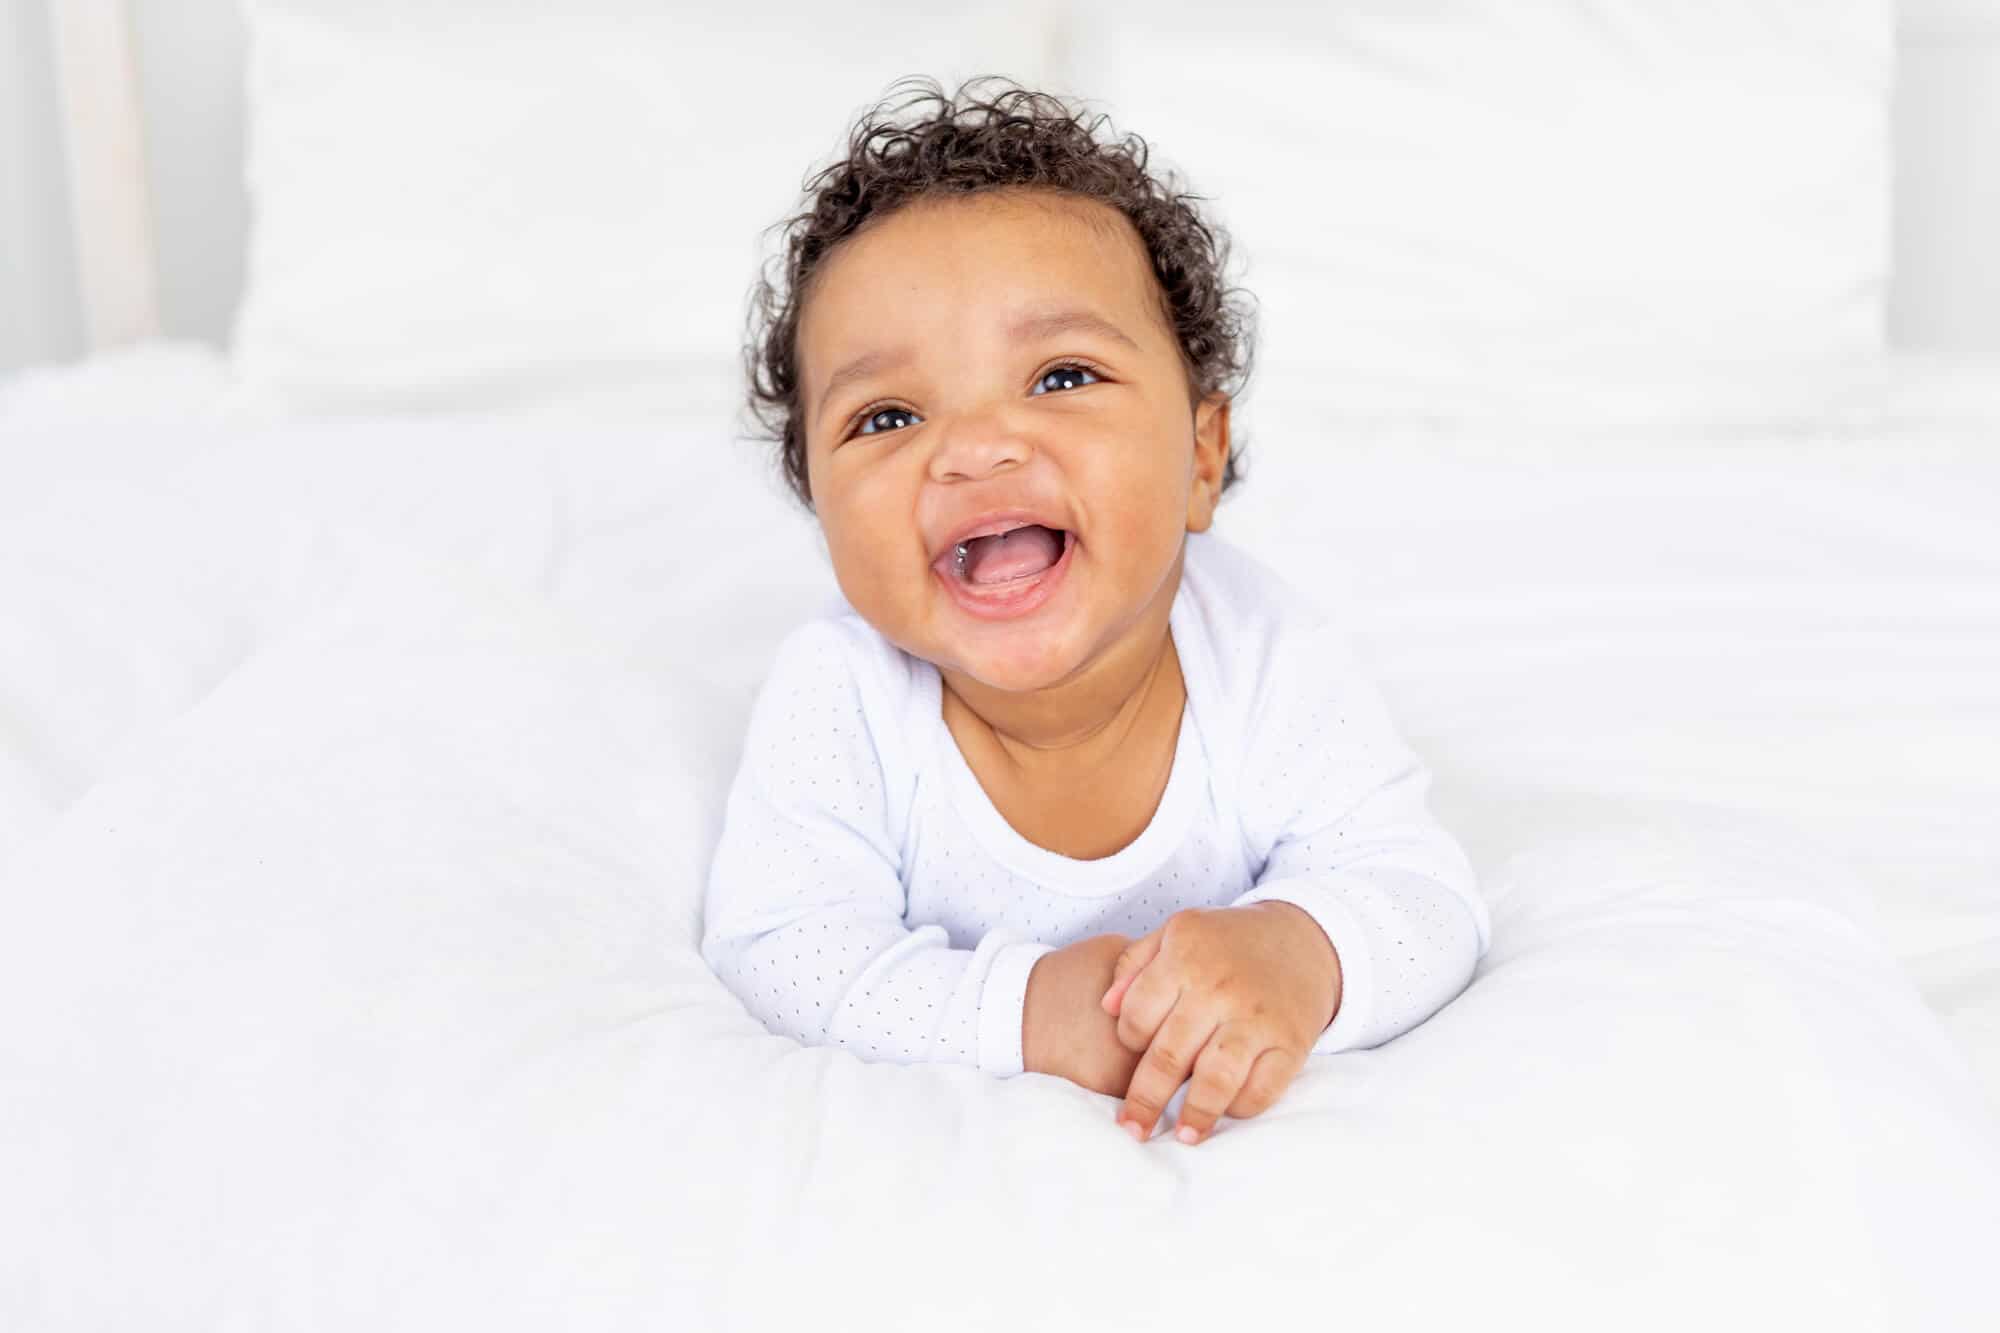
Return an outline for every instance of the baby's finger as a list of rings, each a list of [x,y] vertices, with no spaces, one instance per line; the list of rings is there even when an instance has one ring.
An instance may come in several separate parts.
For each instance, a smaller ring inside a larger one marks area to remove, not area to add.
[[[1276,1102],[1303,1067],[1306,1055],[1276,1047],[1270,1047],[1263,1050],[1252,1064],[1242,1087],[1228,1107],[1227,1114],[1238,1119],[1246,1119],[1260,1114]]]
[[[1183,989],[1169,961],[1160,955],[1130,979],[1120,998],[1114,1034],[1119,1043],[1129,1052],[1142,1055],[1155,1039],[1161,1026],[1180,1001]]]
[[[1225,1025],[1205,1046],[1194,1066],[1187,1095],[1178,1118],[1176,1137],[1183,1143],[1195,1144],[1204,1140],[1212,1131],[1217,1120],[1235,1101],[1249,1076],[1261,1048],[1236,1025]]]
[[[1163,1110],[1186,1079],[1189,1071],[1217,1027],[1212,1018],[1177,1011],[1166,1019],[1135,1070],[1119,1113],[1120,1122],[1128,1123],[1141,1143],[1150,1137]]]
[[[1162,931],[1156,930],[1130,943],[1115,961],[1112,984],[1100,1001],[1102,1008],[1117,1016],[1124,995],[1133,980],[1158,953]]]
[[[1114,980],[1110,988],[1101,999],[1101,1007],[1114,1016],[1119,1014],[1124,995],[1139,974],[1138,969]]]

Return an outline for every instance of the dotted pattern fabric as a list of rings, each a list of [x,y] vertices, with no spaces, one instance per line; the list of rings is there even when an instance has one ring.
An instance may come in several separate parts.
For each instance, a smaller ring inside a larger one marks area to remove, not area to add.
[[[983,793],[944,724],[936,668],[899,651],[852,612],[811,621],[787,637],[756,702],[707,890],[702,952],[711,967],[769,1029],[809,1044],[838,1044],[869,1060],[964,1062],[1001,1077],[1021,1073],[1021,1018],[1028,972],[1045,952],[1097,933],[1147,934],[1177,910],[1283,899],[1310,912],[1334,944],[1343,968],[1343,1002],[1313,1052],[1375,1047],[1424,1021],[1464,988],[1490,939],[1488,914],[1460,845],[1427,811],[1430,773],[1397,734],[1382,700],[1337,628],[1270,570],[1213,534],[1192,534],[1170,623],[1189,694],[1172,773],[1153,821],[1133,844],[1102,860],[1078,861],[1038,847],[1011,829]]]

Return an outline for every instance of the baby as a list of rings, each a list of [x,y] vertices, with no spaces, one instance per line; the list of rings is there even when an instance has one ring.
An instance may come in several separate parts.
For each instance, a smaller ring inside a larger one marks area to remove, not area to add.
[[[885,1061],[960,1061],[997,1076],[1042,1072],[1121,1099],[1118,1121],[1143,1143],[1179,1093],[1178,1138],[1189,1143],[1273,1105],[1312,1054],[1376,1046],[1424,1021],[1465,987],[1488,943],[1488,915],[1461,847],[1427,812],[1430,772],[1402,741],[1337,625],[1268,569],[1211,533],[1217,502],[1237,477],[1229,408],[1247,373],[1249,322],[1222,277],[1227,240],[1148,166],[1143,140],[1110,138],[1055,97],[978,81],[949,96],[931,83],[862,117],[844,159],[817,176],[753,305],[752,404],[773,434],[789,484],[820,523],[845,606],[790,633],[757,700],[707,888],[703,955],[771,1030]]]

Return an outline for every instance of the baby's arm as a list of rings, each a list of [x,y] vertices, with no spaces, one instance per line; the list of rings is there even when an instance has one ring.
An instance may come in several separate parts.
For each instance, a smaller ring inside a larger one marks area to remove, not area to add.
[[[1251,837],[1270,840],[1270,852],[1256,884],[1231,905],[1276,900],[1294,904],[1313,918],[1338,953],[1341,982],[1340,1006],[1311,1049],[1318,1053],[1376,1046],[1420,1024],[1465,988],[1488,942],[1490,921],[1472,869],[1458,843],[1432,816],[1426,804],[1432,775],[1396,729],[1383,700],[1343,637],[1329,629],[1293,646],[1275,696],[1284,701],[1258,726],[1245,766],[1246,811],[1268,822]]]
[[[1190,1083],[1178,1133],[1198,1142],[1221,1115],[1254,1116],[1280,1096],[1310,1054],[1378,1045],[1425,1020],[1464,988],[1486,944],[1487,914],[1462,851],[1426,809],[1429,773],[1399,737],[1379,696],[1341,640],[1329,633],[1283,645],[1257,698],[1272,701],[1252,718],[1241,776],[1246,837],[1262,861],[1253,888],[1222,909],[1182,911],[1135,943],[1102,1003],[1117,1016],[1120,1041],[1142,1055],[1119,1113],[1144,1141],[1179,1084]]]
[[[1007,930],[991,931],[971,949],[954,949],[942,926],[907,927],[900,864],[908,764],[896,762],[898,696],[872,646],[835,623],[815,622],[786,639],[755,707],[708,884],[702,952],[710,966],[767,1028],[808,1044],[838,1044],[869,1060],[963,1062],[1002,1077],[1033,1069],[1122,1095],[1118,1069],[1137,1061],[1115,1041],[1115,1020],[1094,1006],[1125,939],[1104,935],[1058,950]]]

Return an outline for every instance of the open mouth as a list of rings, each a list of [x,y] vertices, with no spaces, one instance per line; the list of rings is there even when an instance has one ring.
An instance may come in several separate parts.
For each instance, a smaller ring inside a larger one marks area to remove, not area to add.
[[[1039,524],[1024,522],[1001,531],[969,538],[946,550],[933,565],[936,573],[960,608],[982,619],[1002,619],[1025,615],[1046,601],[1064,576],[1077,542],[1073,533]]]
[[[1058,563],[1070,539],[1068,532],[1037,524],[1025,524],[1000,533],[977,537],[958,543],[951,553],[953,573],[962,582],[979,587],[997,587],[1041,574]]]

